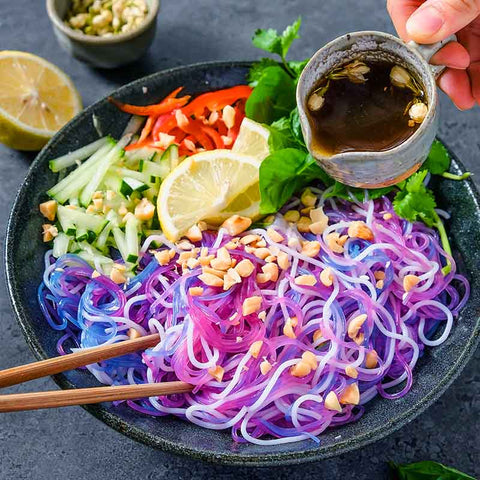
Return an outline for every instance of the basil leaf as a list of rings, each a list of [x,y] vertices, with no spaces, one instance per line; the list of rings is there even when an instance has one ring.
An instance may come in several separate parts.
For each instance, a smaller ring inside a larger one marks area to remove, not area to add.
[[[301,150],[290,148],[287,148],[274,152],[263,161],[260,167],[260,191],[261,195],[260,212],[262,214],[276,213],[294,193],[315,180],[320,180],[327,185],[331,184],[332,180],[317,164],[313,157]]]
[[[270,152],[272,153],[278,150],[289,148],[296,148],[301,150],[302,146],[298,142],[291,131],[289,118],[283,117],[278,120],[272,123],[270,126],[266,125],[264,126],[269,129],[270,134],[268,139],[268,143],[270,148]]]
[[[390,467],[395,474],[395,478],[399,480],[476,480],[472,477],[451,467],[448,467],[436,462],[430,461],[425,461],[409,464],[396,464],[393,462],[389,462]]]
[[[264,69],[258,83],[247,100],[245,110],[248,117],[260,123],[270,124],[284,116],[288,116],[296,104],[295,93],[295,85],[293,80],[285,71],[281,66],[271,66]]]
[[[305,143],[301,126],[298,109],[296,106],[291,112],[289,118],[290,122],[290,126],[293,134],[299,143],[305,147]]]

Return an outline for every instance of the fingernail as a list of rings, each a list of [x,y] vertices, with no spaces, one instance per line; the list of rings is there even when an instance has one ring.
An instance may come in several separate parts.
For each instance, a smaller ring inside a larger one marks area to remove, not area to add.
[[[444,23],[444,19],[435,7],[429,6],[430,7],[421,8],[414,12],[407,22],[407,31],[409,35],[414,36],[420,35],[423,37],[435,34],[441,28]]]

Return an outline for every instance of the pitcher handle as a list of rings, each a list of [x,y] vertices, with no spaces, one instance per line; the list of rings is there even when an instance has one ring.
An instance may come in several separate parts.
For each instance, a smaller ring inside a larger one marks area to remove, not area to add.
[[[433,44],[419,44],[413,41],[408,42],[408,45],[418,51],[421,56],[428,62],[429,62],[432,56],[445,45],[451,42],[457,41],[456,35],[452,35],[441,41],[437,42]],[[429,65],[432,72],[437,79],[443,71],[447,67],[443,65]]]

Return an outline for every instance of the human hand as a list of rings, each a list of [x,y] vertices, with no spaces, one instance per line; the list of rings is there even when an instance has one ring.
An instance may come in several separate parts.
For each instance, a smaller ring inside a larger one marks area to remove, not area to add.
[[[418,43],[431,44],[442,40],[455,33],[459,42],[452,42],[446,45],[433,56],[430,62],[437,65],[444,65],[448,67],[438,80],[438,85],[452,100],[459,109],[465,110],[473,107],[476,102],[480,103],[480,0],[387,0],[387,9],[399,35],[404,41],[413,40]]]

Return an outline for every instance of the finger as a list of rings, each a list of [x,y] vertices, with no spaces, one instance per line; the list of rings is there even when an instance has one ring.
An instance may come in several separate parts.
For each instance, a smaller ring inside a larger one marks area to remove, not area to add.
[[[406,30],[406,25],[407,21],[414,12],[423,2],[423,0],[387,0],[387,10],[391,18],[395,28],[400,38],[401,38],[405,41],[409,40]]]
[[[408,20],[406,24],[406,31],[410,38],[419,43],[431,44],[440,41],[457,32],[474,20],[480,14],[480,0],[426,0],[412,15]]]
[[[466,69],[470,64],[470,56],[468,52],[464,46],[457,42],[450,42],[442,48],[431,58],[430,62],[434,65],[444,65],[448,67],[459,69]]]
[[[480,104],[480,62],[472,63],[468,70],[469,75],[471,84],[472,94],[476,101],[476,102]]]
[[[452,100],[459,110],[466,110],[472,108],[475,104],[475,100],[472,94],[470,80],[466,70],[447,69],[440,77],[438,81],[439,86]]]

